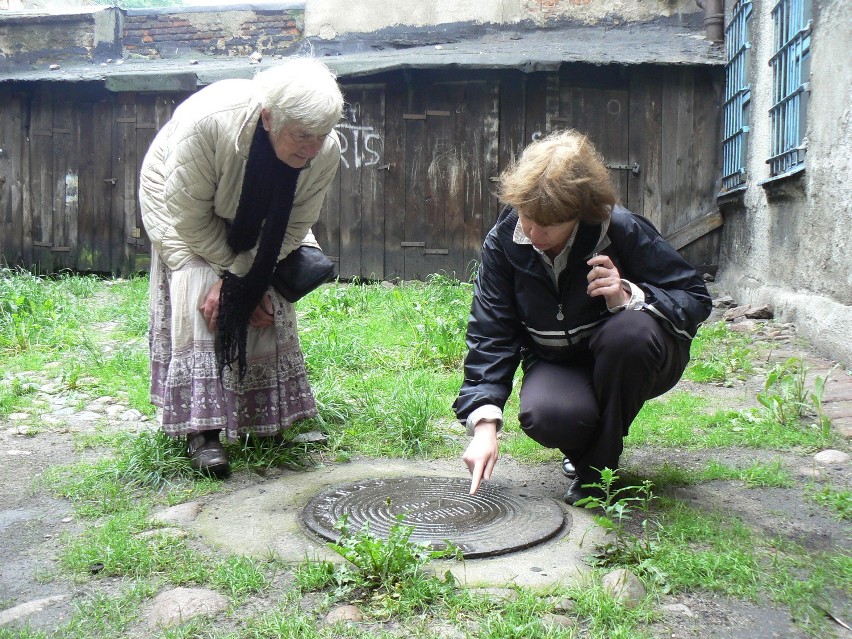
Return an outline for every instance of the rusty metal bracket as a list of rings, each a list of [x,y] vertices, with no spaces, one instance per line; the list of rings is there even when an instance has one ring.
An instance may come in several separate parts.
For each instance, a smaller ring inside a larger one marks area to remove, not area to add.
[[[605,165],[607,168],[615,170],[627,170],[631,171],[634,175],[638,175],[640,172],[640,165],[635,162],[631,165],[618,163],[609,163]]]

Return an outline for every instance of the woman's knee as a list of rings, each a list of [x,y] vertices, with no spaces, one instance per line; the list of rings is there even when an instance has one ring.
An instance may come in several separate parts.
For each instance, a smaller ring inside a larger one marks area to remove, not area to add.
[[[564,402],[537,402],[531,405],[523,405],[519,415],[519,421],[523,432],[537,442],[549,448],[579,448],[584,444],[595,430],[599,421],[599,415],[596,404],[588,404]]]
[[[608,352],[612,353],[621,358],[628,358],[635,362],[639,358],[647,358],[651,361],[662,362],[665,356],[665,337],[664,330],[656,320],[646,313],[639,311],[624,311],[609,319],[590,339],[590,347],[597,358]]]

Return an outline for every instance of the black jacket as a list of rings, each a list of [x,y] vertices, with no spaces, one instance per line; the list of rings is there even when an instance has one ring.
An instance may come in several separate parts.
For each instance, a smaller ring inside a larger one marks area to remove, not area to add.
[[[679,340],[680,347],[688,350],[699,324],[710,315],[711,300],[702,278],[659,233],[646,219],[618,206],[613,211],[609,225],[581,223],[568,256],[567,266],[560,276],[558,290],[532,245],[514,243],[513,236],[519,215],[512,209],[505,210],[485,239],[467,331],[468,352],[464,367],[465,378],[453,408],[462,422],[474,409],[491,403],[502,409],[511,391],[512,379],[522,356],[527,366],[539,358],[550,361],[569,361],[580,350],[594,327],[611,316],[603,296],[592,298],[586,293],[589,268],[586,262],[595,254],[605,254],[610,257],[622,277],[641,288],[645,295],[645,305],[640,312],[650,313]]]

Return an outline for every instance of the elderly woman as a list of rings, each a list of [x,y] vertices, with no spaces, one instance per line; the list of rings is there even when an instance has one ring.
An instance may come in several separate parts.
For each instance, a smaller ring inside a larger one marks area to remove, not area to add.
[[[316,245],[311,230],[340,162],[340,145],[333,128],[342,115],[343,99],[334,75],[319,60],[293,59],[249,79],[222,80],[202,89],[183,102],[155,138],[143,161],[140,183],[140,199],[143,221],[152,245],[150,312],[151,401],[162,409],[163,430],[170,436],[187,437],[187,451],[193,468],[220,478],[230,469],[219,433],[232,440],[249,433],[262,437],[277,435],[297,420],[317,415],[298,338],[294,308],[269,286],[276,263],[302,244]]]
[[[564,453],[563,470],[572,480],[563,498],[570,505],[598,493],[587,485],[599,481],[602,468],[616,469],[623,449],[622,440],[645,401],[675,386],[689,359],[690,345],[698,326],[710,313],[711,301],[702,279],[648,221],[618,206],[605,164],[585,136],[571,130],[555,133],[527,147],[519,161],[501,176],[500,198],[507,206],[485,239],[468,327],[464,382],[453,408],[472,438],[462,457],[472,475],[471,494],[475,493],[482,479],[490,479],[498,457],[497,433],[503,425],[502,410],[511,391],[515,371],[522,362],[519,420],[522,430],[536,442]]]

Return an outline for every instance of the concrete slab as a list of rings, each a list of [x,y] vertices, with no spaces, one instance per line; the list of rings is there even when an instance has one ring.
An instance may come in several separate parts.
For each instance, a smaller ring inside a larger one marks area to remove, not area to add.
[[[322,466],[306,471],[284,471],[273,479],[226,494],[211,497],[188,528],[201,536],[206,543],[223,551],[262,557],[274,553],[286,560],[295,562],[320,559],[342,562],[342,558],[327,547],[326,542],[307,529],[301,520],[301,513],[306,504],[318,493],[332,487],[364,479],[418,476],[467,477],[459,461],[355,460],[350,463]],[[603,532],[593,521],[591,511],[562,504],[566,519],[566,528],[549,541],[525,550],[487,558],[468,559],[462,562],[435,562],[431,565],[442,575],[449,568],[462,585],[480,587],[518,585],[543,587],[556,583],[576,583],[589,569],[583,560],[603,538]],[[509,487],[525,487],[530,494],[558,500],[565,488],[566,482],[553,464],[543,467],[522,466],[509,460],[501,460],[491,482]]]

